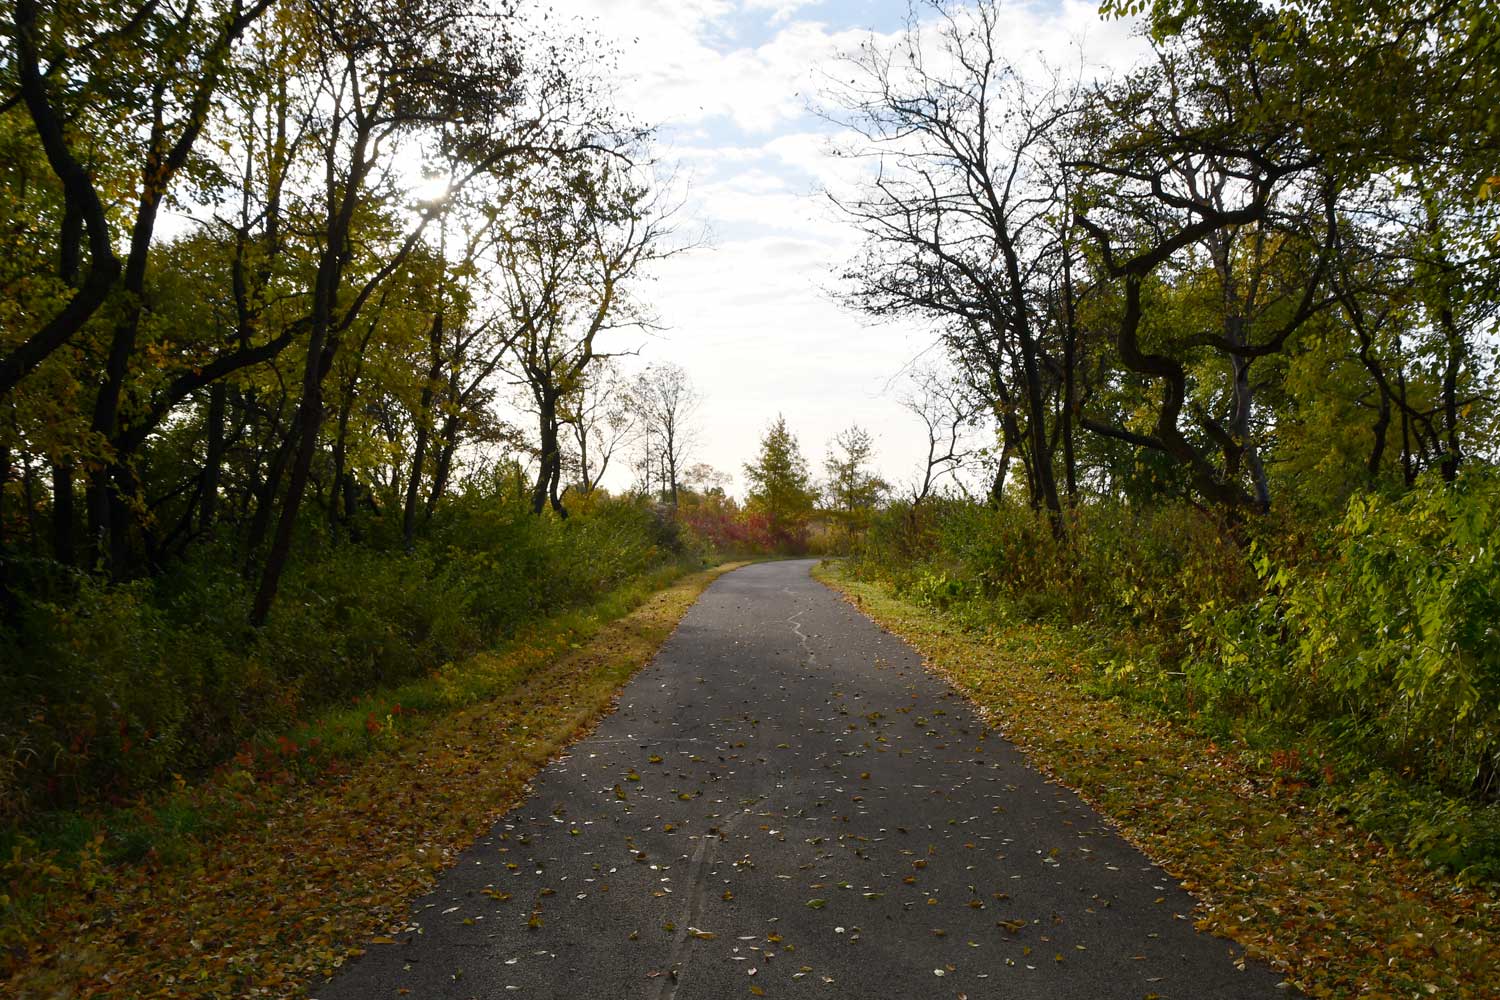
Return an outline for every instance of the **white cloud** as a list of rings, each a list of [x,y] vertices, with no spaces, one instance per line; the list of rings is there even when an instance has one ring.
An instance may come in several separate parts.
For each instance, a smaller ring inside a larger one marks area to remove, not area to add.
[[[781,27],[769,41],[757,46],[735,44],[737,7],[717,0],[576,0],[560,8],[617,45],[623,75],[620,99],[645,120],[683,127],[722,117],[745,131],[763,134],[805,112],[804,95],[814,68],[831,58],[840,47],[854,44],[864,33],[858,30],[831,31],[824,24],[788,19],[807,3],[752,0],[742,9]]]
[[[744,0],[743,8],[748,11],[767,11],[771,13],[770,22],[773,25],[781,24],[788,20],[798,11],[805,7],[819,4],[822,0]]]

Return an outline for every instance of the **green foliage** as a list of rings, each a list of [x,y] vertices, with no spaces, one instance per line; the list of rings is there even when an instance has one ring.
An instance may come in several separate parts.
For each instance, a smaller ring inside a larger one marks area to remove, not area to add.
[[[1341,778],[1328,789],[1328,800],[1364,827],[1435,863],[1477,874],[1494,873],[1500,858],[1500,637],[1493,624],[1500,619],[1500,473],[1475,465],[1449,484],[1433,473],[1400,498],[1357,492],[1325,530],[1308,529],[1305,521],[1264,520],[1230,529],[1191,505],[1160,502],[1147,508],[1099,501],[1070,511],[1064,540],[1054,542],[1045,516],[1017,503],[991,508],[954,500],[884,512],[873,525],[854,565],[865,576],[888,580],[902,596],[972,628],[1048,623],[1074,627],[1095,647],[1093,688],[1165,712],[1218,738],[1244,739],[1254,746],[1304,745],[1311,770],[1300,779],[1323,786],[1323,765]]]
[[[970,595],[970,587],[964,580],[949,576],[945,571],[929,569],[924,569],[905,585],[904,594],[907,598],[925,606],[941,609],[947,609],[966,600]]]
[[[890,485],[870,468],[875,453],[874,440],[869,432],[855,424],[837,434],[830,443],[824,463],[827,478],[823,486],[828,509],[846,535],[854,536],[866,527],[873,510],[881,504],[890,490]]]
[[[816,498],[806,459],[801,452],[795,435],[788,429],[784,417],[778,416],[763,435],[759,454],[754,462],[746,464],[745,473],[750,485],[746,507],[751,514],[765,515],[772,536],[794,549],[805,539],[808,522],[813,512]]]
[[[1019,503],[1008,502],[993,508],[947,498],[915,507],[895,505],[878,517],[862,555],[866,563],[889,567],[900,590],[909,591],[934,563],[950,578],[963,581],[967,593],[1004,604],[1003,614],[1075,624],[1091,622],[1166,629],[1177,626],[1191,609],[1213,596],[1253,590],[1254,579],[1244,558],[1211,518],[1186,505],[1142,508],[1102,502],[1078,508],[1068,513],[1068,531],[1061,543],[1054,540],[1047,517]]]
[[[42,809],[120,800],[178,775],[226,761],[256,732],[286,729],[312,709],[430,673],[558,611],[584,602],[683,554],[670,529],[642,502],[599,499],[587,510],[565,520],[534,516],[517,490],[472,486],[437,511],[431,533],[410,554],[379,544],[307,543],[309,554],[288,576],[284,600],[263,630],[244,625],[252,592],[226,549],[207,549],[172,575],[111,586],[85,574],[67,573],[22,589],[16,623],[0,640],[0,819],[15,821]]]
[[[1293,562],[1274,550],[1259,548],[1255,564],[1266,591],[1258,601],[1226,614],[1206,604],[1188,627],[1196,642],[1188,670],[1215,698],[1239,692],[1266,713],[1290,715],[1311,725],[1336,726],[1380,759],[1409,772],[1417,772],[1454,791],[1490,795],[1500,792],[1500,633],[1500,569],[1495,552],[1500,539],[1500,479],[1492,470],[1472,469],[1451,486],[1430,478],[1399,501],[1356,495],[1328,540],[1322,557]]]

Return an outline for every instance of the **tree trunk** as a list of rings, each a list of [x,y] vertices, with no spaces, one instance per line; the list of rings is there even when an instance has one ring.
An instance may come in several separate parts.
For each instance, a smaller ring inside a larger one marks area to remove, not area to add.
[[[11,466],[11,450],[9,445],[0,445],[0,553],[3,553],[6,540],[6,534],[5,530],[6,520],[5,500],[6,496],[6,487],[9,481]],[[0,565],[8,562],[0,555]],[[0,586],[4,586],[4,581],[0,578]]]
[[[294,413],[292,424],[287,433],[278,442],[255,499],[256,506],[247,535],[246,546],[246,570],[248,574],[269,532],[282,480],[299,436],[299,421],[301,414],[300,409]]]
[[[221,382],[215,383],[210,392],[210,401],[207,419],[207,445],[201,492],[199,500],[199,527],[201,531],[208,531],[216,520],[223,459],[225,449],[224,436],[224,424],[227,401],[227,387]]]
[[[135,480],[128,468],[131,457],[120,440],[120,403],[138,337],[144,302],[146,269],[161,197],[160,181],[148,172],[159,167],[159,154],[154,153],[147,159],[151,166],[142,181],[145,190],[138,206],[122,280],[123,308],[111,339],[103,380],[96,398],[91,430],[101,438],[110,441],[115,450],[106,466],[90,473],[90,532],[96,546],[95,560],[103,559],[110,574],[118,578],[127,570],[128,495],[121,491]]]
[[[1271,501],[1269,485],[1259,450],[1254,440],[1251,422],[1253,410],[1253,394],[1249,375],[1252,360],[1238,354],[1232,354],[1230,358],[1233,377],[1233,391],[1232,414],[1229,430],[1251,476],[1255,504],[1261,513],[1269,511]]]
[[[1065,531],[1061,518],[1062,507],[1057,488],[1050,444],[1047,437],[1046,420],[1047,412],[1036,348],[1028,327],[1022,323],[1020,339],[1029,413],[1028,430],[1031,439],[1032,469],[1040,497],[1047,509],[1054,537],[1060,539]]]
[[[1411,443],[1412,431],[1407,397],[1405,375],[1400,373],[1397,380],[1401,415],[1402,454],[1401,458],[1404,484],[1409,487],[1415,483],[1416,474],[1413,461]]]
[[[340,493],[349,494],[345,487],[348,428],[369,345],[376,331],[384,312],[386,296],[382,294],[374,315],[370,320],[356,351],[354,368],[347,382],[342,388],[339,405],[336,437],[333,458],[333,476],[331,484],[328,515],[330,528],[338,524],[340,513]],[[345,521],[353,514],[353,506],[345,501],[342,508]]]
[[[65,305],[32,336],[0,359],[0,397],[8,393],[53,352],[70,340],[106,301],[121,271],[115,254],[106,211],[87,169],[79,162],[68,143],[66,123],[51,102],[37,49],[37,3],[33,0],[15,0],[13,18],[16,76],[20,95],[31,118],[48,163],[63,189],[65,216],[76,213],[87,232],[89,248],[89,271]],[[60,269],[67,283],[76,278],[77,256],[69,237],[71,223],[65,222]]]
[[[423,517],[430,520],[438,502],[445,494],[452,467],[452,462],[458,442],[458,417],[450,414],[445,420],[441,437],[442,441],[435,467],[432,483]]]
[[[1451,309],[1445,307],[1440,312],[1440,319],[1446,341],[1447,355],[1442,384],[1445,440],[1441,470],[1444,480],[1451,483],[1455,480],[1462,460],[1459,433],[1458,381],[1462,362],[1463,340]]]
[[[53,555],[58,562],[71,566],[76,564],[75,525],[76,516],[75,503],[74,470],[70,464],[61,462],[52,464],[52,518],[51,527]]]
[[[1377,384],[1379,395],[1377,418],[1373,430],[1373,440],[1370,456],[1367,462],[1367,475],[1368,483],[1372,488],[1378,484],[1388,430],[1391,420],[1391,398],[1383,382],[1382,382]]]
[[[1062,436],[1066,490],[1070,508],[1076,503],[1077,495],[1076,460],[1074,442],[1074,424],[1077,407],[1076,400],[1076,357],[1077,335],[1076,303],[1072,277],[1072,245],[1070,227],[1063,232],[1062,248],[1064,307],[1064,328]]]
[[[1009,467],[1012,457],[1012,446],[1008,438],[1003,443],[1001,456],[989,490],[989,505],[997,510],[1003,502],[1004,490]]]
[[[39,551],[39,532],[37,526],[36,470],[32,463],[29,455],[23,455],[23,501],[26,511],[26,521],[29,547],[34,554]]]
[[[336,433],[333,451],[333,465],[332,482],[330,487],[329,520],[330,527],[336,526],[340,520],[341,510],[340,496],[344,487],[348,427],[351,417],[354,398],[354,389],[351,385],[346,387],[341,396],[336,426]],[[352,510],[346,502],[342,506],[342,516],[345,521],[352,515]]]
[[[532,491],[531,504],[533,513],[539,516],[551,500],[553,507],[561,514],[565,514],[556,495],[555,479],[560,475],[560,454],[556,400],[544,393],[539,406],[539,428],[540,446],[538,475]]]
[[[275,600],[280,580],[290,553],[299,509],[308,480],[323,418],[322,382],[336,349],[336,339],[329,331],[326,320],[312,337],[304,370],[302,394],[294,424],[297,430],[291,475],[273,540],[263,568],[260,583],[251,613],[251,624],[258,628],[265,624]]]
[[[669,427],[665,442],[664,457],[666,466],[665,470],[668,480],[670,503],[675,508],[679,506],[678,471],[677,464],[678,454],[678,444],[675,439],[675,429]]]
[[[590,476],[588,449],[588,436],[585,417],[581,412],[573,425],[575,439],[579,448],[579,460],[581,483],[581,492],[585,495],[591,494],[594,488],[594,484]]]
[[[442,370],[443,311],[439,308],[430,327],[429,338],[429,363],[416,416],[417,432],[412,463],[412,470],[407,485],[403,517],[403,538],[408,551],[413,545],[419,494],[423,478],[424,464],[433,421],[434,388]]]

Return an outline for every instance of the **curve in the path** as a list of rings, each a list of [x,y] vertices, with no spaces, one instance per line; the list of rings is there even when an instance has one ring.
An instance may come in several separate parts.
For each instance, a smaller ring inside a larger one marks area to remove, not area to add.
[[[617,711],[536,777],[527,800],[470,849],[413,912],[395,945],[377,945],[312,994],[322,1000],[375,998],[628,997],[683,1000],[744,997],[960,997],[1233,1000],[1286,996],[1271,970],[1241,961],[1236,947],[1193,930],[1190,897],[1070,792],[1038,774],[947,685],[923,669],[918,654],[809,577],[810,562],[761,563],[724,576],[705,593],[651,663],[623,691]]]

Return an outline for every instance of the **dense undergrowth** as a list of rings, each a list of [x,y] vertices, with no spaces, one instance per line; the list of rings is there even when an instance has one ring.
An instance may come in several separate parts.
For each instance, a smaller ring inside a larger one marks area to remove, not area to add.
[[[830,564],[815,572],[863,611],[916,647],[927,665],[974,702],[984,717],[1050,778],[1074,790],[1197,900],[1190,918],[1197,929],[1233,940],[1245,949],[1244,960],[1263,960],[1284,973],[1301,996],[1323,1000],[1448,997],[1454,1000],[1493,1000],[1500,977],[1500,900],[1492,884],[1456,878],[1386,845],[1328,805],[1328,792],[1351,779],[1337,774],[1335,786],[1312,780],[1285,741],[1254,746],[1219,734],[1197,732],[1147,703],[1107,696],[1098,682],[1096,636],[1088,629],[1039,621],[966,618],[895,595],[886,581],[853,579],[848,564]]]
[[[182,996],[235,998],[296,996],[379,939],[478,835],[526,794],[527,783],[554,753],[597,721],[623,683],[648,660],[706,586],[735,563],[695,573],[674,561],[579,606],[524,627],[513,639],[422,678],[371,691],[354,703],[331,708],[201,782],[162,790],[121,811],[72,852],[31,844],[26,857],[0,859],[0,996],[44,997]],[[123,863],[113,852],[133,831],[152,846],[139,863]]]
[[[261,630],[246,626],[252,592],[230,547],[205,545],[194,558],[167,573],[119,586],[83,574],[38,561],[11,569],[16,605],[0,634],[0,826],[27,826],[57,811],[117,807],[146,791],[205,772],[270,740],[318,710],[426,675],[670,562],[704,563],[672,519],[643,501],[598,499],[567,519],[532,516],[519,489],[470,488],[442,505],[412,551],[404,551],[396,533],[372,518],[357,541],[309,526],[276,612]],[[383,715],[366,720],[373,733],[384,724]]]
[[[1434,479],[1397,500],[1357,495],[1341,515],[1317,531],[1274,518],[1229,529],[1187,504],[1143,510],[1112,503],[1083,504],[1068,515],[1066,541],[1055,545],[1046,519],[1018,504],[991,508],[953,500],[891,509],[878,518],[852,560],[854,570],[970,629],[1034,622],[1073,628],[1087,649],[1090,687],[1163,713],[1221,739],[1238,740],[1288,779],[1317,790],[1325,803],[1409,853],[1472,878],[1500,877],[1500,570],[1500,478],[1477,469],[1450,486]]]

